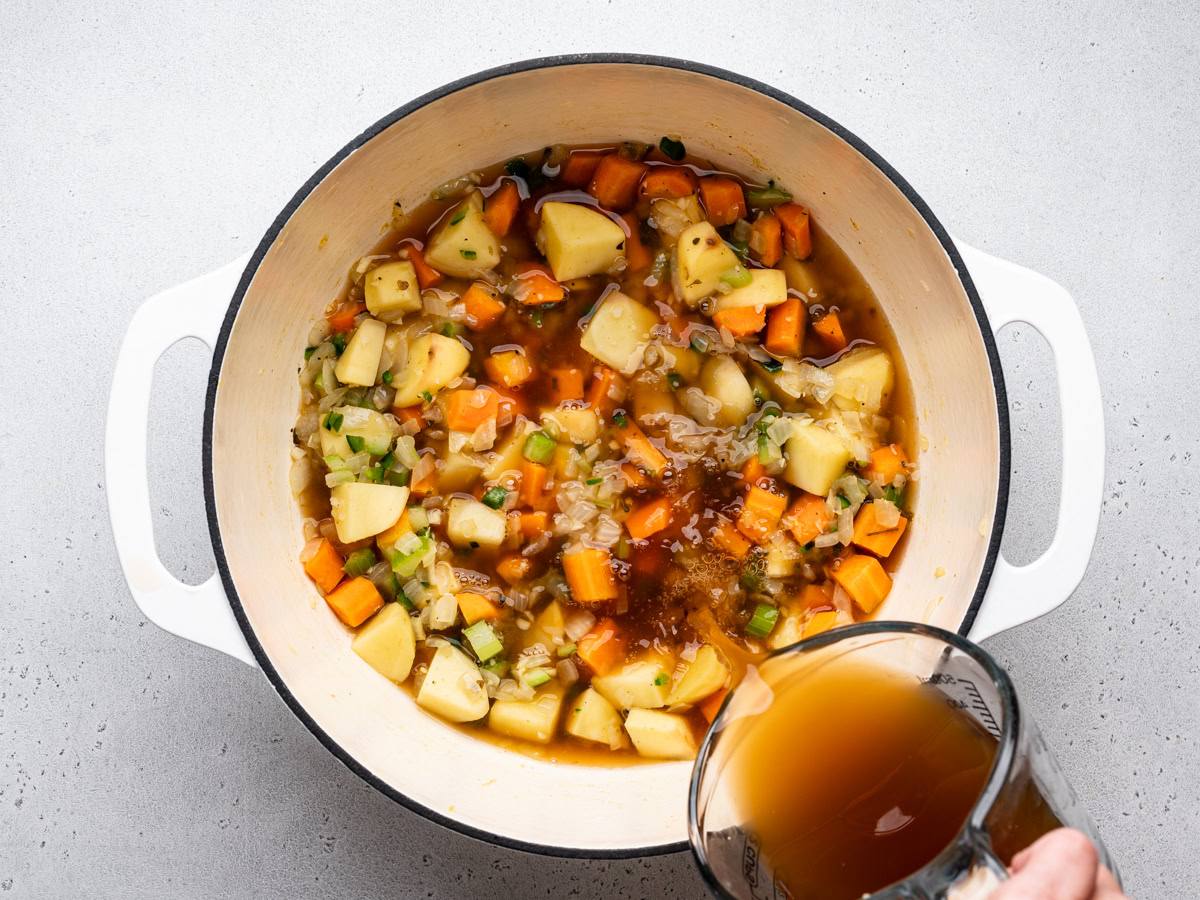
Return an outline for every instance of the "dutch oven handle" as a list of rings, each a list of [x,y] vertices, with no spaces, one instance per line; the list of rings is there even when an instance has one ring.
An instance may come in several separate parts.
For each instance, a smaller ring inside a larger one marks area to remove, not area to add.
[[[198,586],[187,585],[174,578],[159,561],[154,542],[147,471],[147,432],[152,370],[157,360],[171,346],[185,337],[195,337],[214,347],[230,299],[249,260],[248,254],[209,274],[155,295],[144,303],[134,315],[119,352],[113,377],[105,433],[105,480],[111,525],[120,562],[133,598],[146,618],[168,632],[226,653],[252,666],[257,665],[231,610],[217,573]]]
[[[1062,436],[1062,467],[1058,519],[1052,543],[1040,558],[1026,566],[1014,566],[1000,555],[970,636],[975,642],[1041,616],[1061,605],[1081,582],[1096,538],[1101,510],[1105,463],[1105,441],[1102,396],[1093,352],[1077,305],[1063,287],[1044,276],[955,241],[984,304],[993,332],[1012,322],[1026,322],[1044,337],[1053,353],[1061,406]]]

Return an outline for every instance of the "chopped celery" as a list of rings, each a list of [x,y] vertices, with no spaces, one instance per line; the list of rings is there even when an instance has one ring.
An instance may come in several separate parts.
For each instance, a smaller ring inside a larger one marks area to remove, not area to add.
[[[551,459],[555,449],[555,441],[542,431],[532,433],[528,436],[523,446],[522,453],[525,459],[535,463],[545,463]]]
[[[783,363],[773,358],[769,359],[761,360],[757,360],[759,364],[763,369],[772,374],[780,372],[783,367]]]
[[[691,337],[690,344],[691,349],[701,354],[707,353],[711,343],[708,335],[701,332],[695,334]]]
[[[470,644],[480,662],[485,661],[497,655],[503,651],[504,647],[490,624],[484,621],[480,621],[463,629],[462,634]]]
[[[362,471],[360,476],[360,480],[365,482],[378,484],[383,482],[384,476],[384,470],[377,466],[375,467],[367,468]]]
[[[391,443],[391,438],[387,435],[375,435],[364,439],[364,445],[366,450],[373,455],[382,456],[390,451]]]
[[[330,341],[333,345],[337,354],[340,356],[345,349],[347,342],[346,336],[344,332],[339,332],[331,337]]]
[[[428,512],[421,505],[408,506],[408,513],[410,526],[417,532],[420,532],[429,526]]]
[[[722,273],[720,277],[721,281],[733,288],[738,288],[747,286],[751,284],[753,280],[750,272],[741,264]]]
[[[759,463],[765,465],[771,462],[772,455],[770,449],[770,442],[765,434],[760,434],[757,439],[757,458]]]
[[[334,472],[331,472],[325,476],[325,482],[328,488],[332,488],[339,485],[355,481],[355,477],[353,473],[347,469],[342,469]]]
[[[479,668],[491,672],[501,679],[507,675],[509,668],[509,662],[503,658],[494,657],[483,664]]]
[[[538,668],[530,671],[526,674],[525,679],[526,684],[531,687],[537,687],[549,681],[551,677],[550,673],[545,668]]]
[[[394,376],[390,370],[385,370],[382,375],[382,382],[386,385],[391,387],[394,381]]]
[[[403,487],[409,484],[411,472],[407,468],[401,467],[396,467],[385,470],[383,480],[388,484]]]
[[[336,454],[329,454],[324,457],[324,461],[329,469],[334,472],[343,470],[347,468],[346,463],[340,455]]]
[[[508,491],[498,485],[488,489],[484,494],[482,498],[482,503],[494,510],[500,509],[503,505],[507,497]]]
[[[792,200],[792,194],[786,190],[778,187],[772,182],[768,187],[747,191],[747,203],[752,208],[759,208],[772,207]]]
[[[414,574],[429,549],[429,538],[424,535],[418,536],[419,544],[410,552],[404,553],[394,550],[388,551],[388,561],[393,571],[399,576],[407,578]]]
[[[395,456],[390,450],[380,459],[379,463],[380,467],[386,470],[390,469],[396,464]]]
[[[756,608],[753,615],[744,630],[747,634],[760,639],[766,638],[774,628],[779,617],[779,610],[775,607],[760,603]]]
[[[663,136],[660,141],[659,148],[667,157],[676,162],[683,160],[686,154],[685,146],[680,140],[672,138],[668,136]]]
[[[343,414],[330,411],[326,416],[322,424],[322,426],[335,433],[340,433],[340,429],[344,421]]]
[[[363,575],[373,567],[377,561],[374,551],[369,547],[365,547],[352,552],[347,558],[343,567],[344,571],[349,577],[353,578]]]
[[[355,435],[347,435],[346,438],[352,452],[356,453],[363,450],[366,443],[366,441],[363,437]]]
[[[576,650],[578,646],[574,643],[568,643],[557,648],[557,655],[561,658],[570,657]]]
[[[310,360],[317,347],[307,347],[304,352],[304,358],[306,362]]]

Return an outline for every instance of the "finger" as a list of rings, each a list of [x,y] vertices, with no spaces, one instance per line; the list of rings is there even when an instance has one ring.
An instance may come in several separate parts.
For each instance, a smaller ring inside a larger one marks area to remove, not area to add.
[[[1128,900],[1111,871],[1101,864],[1098,869],[1095,888],[1094,900]]]
[[[991,900],[1093,900],[1098,874],[1098,855],[1090,840],[1080,832],[1069,829],[1058,829],[1045,835],[1014,858],[1013,877],[993,893]]]

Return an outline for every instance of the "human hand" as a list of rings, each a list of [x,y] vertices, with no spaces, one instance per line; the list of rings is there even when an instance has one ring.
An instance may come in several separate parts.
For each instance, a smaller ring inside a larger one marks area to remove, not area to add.
[[[1128,900],[1110,871],[1100,864],[1096,849],[1089,839],[1079,831],[1063,828],[1047,833],[1014,857],[1011,865],[1012,877],[993,892],[988,900]]]

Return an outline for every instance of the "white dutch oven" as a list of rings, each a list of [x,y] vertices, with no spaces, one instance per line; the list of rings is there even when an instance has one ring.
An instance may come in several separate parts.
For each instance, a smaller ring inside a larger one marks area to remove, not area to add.
[[[600,55],[528,61],[479,74],[410,102],[353,140],[299,190],[249,257],[149,299],[134,316],[114,373],[107,437],[107,490],[116,545],[133,597],[147,618],[167,630],[260,667],[290,708],[332,753],[370,784],[408,807],[459,831],[508,846],[561,855],[627,856],[679,850],[685,845],[688,762],[600,768],[542,762],[475,740],[431,717],[349,651],[349,635],[320,600],[296,560],[303,543],[300,516],[288,487],[290,432],[298,409],[297,365],[313,320],[339,290],[350,265],[377,241],[395,200],[411,208],[447,177],[551,143],[592,143],[679,133],[696,154],[752,177],[776,177],[796,194],[871,283],[893,328],[911,379],[924,449],[918,507],[894,589],[879,617],[930,623],[980,639],[1044,614],[1065,600],[1082,577],[1098,524],[1103,474],[1103,412],[1094,361],[1078,311],[1065,290],[1044,277],[955,243],[910,186],[860,139],[792,97],[729,72],[670,59]],[[219,574],[196,588],[180,584],[161,566],[154,549],[145,462],[145,439],[151,369],[163,351],[185,336],[200,337],[214,350],[204,425],[204,477],[208,517]],[[1016,569],[998,554],[1010,480],[1007,403],[992,331],[1012,321],[1025,321],[1043,333],[1054,351],[1063,413],[1063,469],[1059,528],[1047,553],[1034,564]],[[574,813],[548,824],[541,812],[549,801]]]

